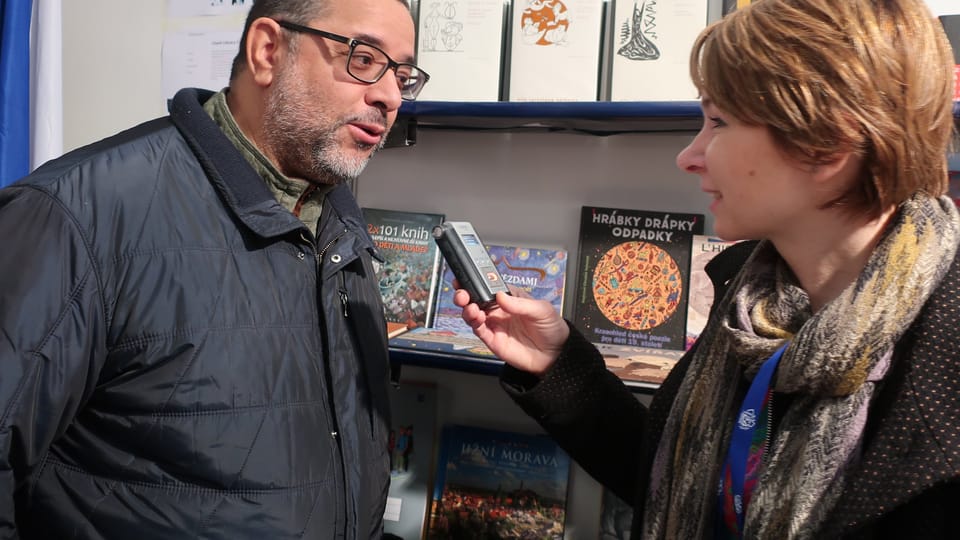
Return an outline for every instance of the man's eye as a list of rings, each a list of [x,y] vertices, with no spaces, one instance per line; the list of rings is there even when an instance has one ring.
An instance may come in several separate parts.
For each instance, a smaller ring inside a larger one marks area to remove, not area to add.
[[[373,64],[374,62],[372,55],[361,53],[355,53],[353,56],[353,61],[356,65],[361,66],[368,66]]]

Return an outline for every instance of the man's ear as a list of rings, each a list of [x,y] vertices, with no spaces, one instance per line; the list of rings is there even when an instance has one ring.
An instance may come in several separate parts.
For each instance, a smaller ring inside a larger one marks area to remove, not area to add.
[[[269,86],[273,81],[277,67],[282,61],[283,55],[290,51],[285,45],[283,39],[283,31],[277,22],[267,17],[261,17],[252,22],[247,32],[246,48],[247,66],[255,83],[263,87]]]

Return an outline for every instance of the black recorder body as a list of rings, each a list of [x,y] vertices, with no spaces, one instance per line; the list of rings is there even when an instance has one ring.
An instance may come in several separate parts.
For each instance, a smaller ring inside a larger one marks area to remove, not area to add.
[[[495,298],[497,292],[510,293],[490,256],[470,222],[462,221],[447,221],[433,228],[432,234],[444,258],[450,267],[460,286],[470,294],[470,299],[482,309],[486,310],[496,305]]]

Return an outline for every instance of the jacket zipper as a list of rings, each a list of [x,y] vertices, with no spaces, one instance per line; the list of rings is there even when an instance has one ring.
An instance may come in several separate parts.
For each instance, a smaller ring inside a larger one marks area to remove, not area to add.
[[[350,503],[350,493],[347,484],[347,466],[342,441],[338,431],[334,431],[330,434],[337,446],[340,457],[340,471],[343,484],[343,510],[344,514],[343,531],[343,538],[349,537],[349,526],[351,522],[351,518],[345,514],[349,511]],[[321,268],[322,260],[328,249],[343,237],[346,232],[345,228],[334,238],[317,251],[315,257],[317,266],[318,280],[322,281],[322,272]],[[342,306],[344,317],[347,317],[347,303],[348,299],[345,288],[343,275],[343,271],[338,271],[338,293]],[[335,411],[336,407],[331,401],[331,412]],[[335,426],[339,423],[334,419],[333,421]],[[356,521],[356,515],[353,520]]]
[[[338,272],[338,295],[341,302],[342,312],[344,318],[349,318],[348,306],[349,298],[348,292],[345,285],[345,281],[342,272]],[[346,232],[346,230],[344,230],[322,248],[318,253],[318,263],[328,249],[340,239]]]

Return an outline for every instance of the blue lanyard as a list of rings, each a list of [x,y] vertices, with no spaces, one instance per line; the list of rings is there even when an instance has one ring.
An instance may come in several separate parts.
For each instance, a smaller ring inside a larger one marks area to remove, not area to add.
[[[721,485],[723,481],[724,472],[729,466],[731,473],[731,489],[734,499],[733,507],[736,517],[738,530],[742,536],[745,513],[745,485],[747,470],[747,462],[763,405],[770,387],[770,382],[783,353],[789,341],[775,351],[771,357],[764,362],[751,384],[738,414],[725,464],[721,472]],[[719,512],[723,512],[723,492],[721,488],[720,496],[721,504]]]

